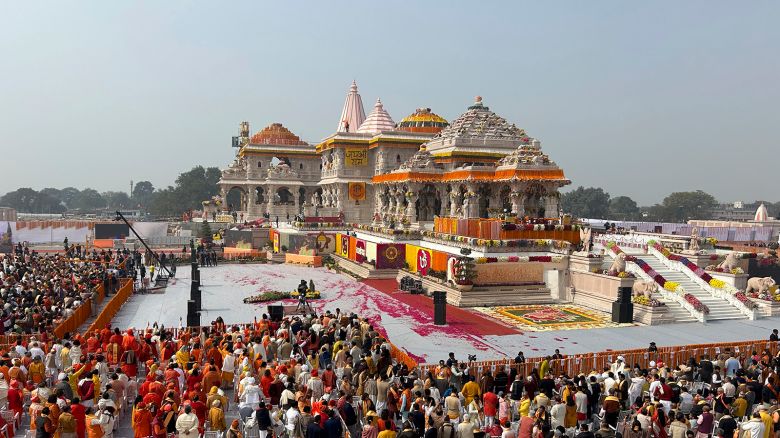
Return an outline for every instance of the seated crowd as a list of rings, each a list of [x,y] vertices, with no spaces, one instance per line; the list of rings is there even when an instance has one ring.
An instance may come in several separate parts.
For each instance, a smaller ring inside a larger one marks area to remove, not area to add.
[[[478,367],[451,354],[437,366],[411,369],[391,356],[391,346],[367,320],[337,310],[320,315],[294,316],[275,322],[264,316],[250,324],[231,326],[218,319],[208,327],[191,329],[156,327],[122,330],[108,327],[83,335],[67,335],[62,339],[20,339],[0,357],[0,403],[24,421],[37,437],[113,437],[122,419],[131,424],[135,438],[196,437],[207,433],[223,437],[356,438],[465,438],[492,436],[507,438],[595,437],[610,438],[621,435],[633,438],[780,437],[778,361],[767,350],[761,354],[725,350],[722,354],[674,365],[650,361],[648,367],[630,366],[620,356],[606,369],[568,376],[560,353],[527,367],[522,353],[508,367]]]
[[[75,258],[60,254],[41,254],[19,246],[14,254],[0,255],[0,335],[11,333],[51,333],[62,321],[66,319],[88,298],[94,298],[98,286],[102,284],[108,294],[118,283],[118,278],[125,274],[116,268],[123,260],[122,254],[116,253],[111,255],[96,253],[94,258],[85,259]]]

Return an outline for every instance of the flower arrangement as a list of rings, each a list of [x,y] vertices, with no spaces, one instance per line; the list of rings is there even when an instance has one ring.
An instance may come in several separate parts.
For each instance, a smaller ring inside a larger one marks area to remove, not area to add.
[[[643,295],[637,295],[632,298],[632,302],[636,304],[651,307],[661,307],[666,305],[662,302],[655,298],[649,298]]]
[[[679,287],[680,286],[678,282],[671,281],[667,281],[663,284],[663,288],[671,292],[676,292]]]
[[[717,244],[718,242],[718,240],[716,238],[712,237],[708,237],[704,239],[706,244],[712,245],[713,246]]]
[[[698,300],[699,299],[689,293],[684,294],[684,298],[687,302],[693,306],[696,311],[705,314],[709,314],[709,308]]]
[[[725,288],[726,284],[724,281],[717,279],[713,278],[709,280],[708,284],[714,288],[719,289]]]
[[[757,308],[759,306],[758,305],[749,299],[744,293],[740,291],[734,294],[734,297],[746,306],[747,308],[752,310]]]
[[[742,268],[738,267],[737,268],[731,269],[730,273],[734,275],[744,274],[744,270]]]

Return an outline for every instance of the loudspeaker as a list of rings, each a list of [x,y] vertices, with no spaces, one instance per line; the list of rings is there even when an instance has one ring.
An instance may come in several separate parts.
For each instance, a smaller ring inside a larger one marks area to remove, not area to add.
[[[617,301],[622,303],[627,302],[631,303],[632,299],[632,288],[630,287],[619,287],[618,290],[618,294]]]
[[[202,310],[202,292],[200,288],[200,285],[198,281],[193,281],[191,285],[191,294],[190,299],[195,302],[195,310],[199,312]]]
[[[196,327],[200,326],[200,315],[199,311],[195,307],[195,302],[192,300],[187,300],[187,327]]]
[[[625,303],[619,300],[612,303],[612,322],[619,323],[629,323],[633,322],[633,303],[629,301]]]
[[[281,305],[268,305],[267,307],[269,318],[273,321],[281,321],[284,316],[284,307]]]
[[[446,292],[442,291],[433,291],[434,313],[434,325],[446,325]]]

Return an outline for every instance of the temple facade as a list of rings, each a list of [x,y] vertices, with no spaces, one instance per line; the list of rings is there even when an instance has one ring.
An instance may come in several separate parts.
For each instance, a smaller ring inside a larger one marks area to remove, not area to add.
[[[435,215],[464,218],[493,217],[500,215],[559,218],[558,188],[570,183],[561,170],[541,149],[540,142],[493,112],[479,99],[450,124],[427,108],[420,108],[396,124],[379,99],[366,117],[357,85],[353,82],[347,95],[335,132],[316,145],[305,142],[279,123],[273,123],[251,136],[248,123],[242,122],[239,137],[233,143],[239,148],[235,160],[223,173],[219,183],[223,200],[233,189],[239,192],[237,205],[221,204],[243,220],[292,216],[297,215],[331,217],[340,215],[348,222],[412,226],[432,221]]]

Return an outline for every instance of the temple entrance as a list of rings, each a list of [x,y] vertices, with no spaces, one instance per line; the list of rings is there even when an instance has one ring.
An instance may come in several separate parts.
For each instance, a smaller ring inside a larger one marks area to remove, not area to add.
[[[482,185],[477,191],[478,209],[478,214],[480,218],[489,218],[490,199],[491,191],[489,186]]]
[[[298,191],[298,203],[299,209],[298,213],[303,213],[303,206],[306,201],[306,190],[304,187],[300,187]]]
[[[255,190],[255,203],[258,204],[263,204],[266,202],[264,189],[262,187],[258,186]]]
[[[227,207],[230,212],[237,211],[246,211],[247,207],[247,194],[243,187],[236,186],[232,186],[227,193],[225,202]]]
[[[293,195],[287,187],[281,187],[276,191],[274,204],[279,205],[294,205],[294,200]]]
[[[527,216],[535,218],[540,217],[544,217],[545,211],[543,199],[546,195],[546,189],[541,185],[536,183],[532,183],[525,189],[525,200],[523,205],[525,214]]]
[[[415,207],[416,207],[416,215],[417,221],[432,221],[435,215],[439,215],[439,210],[441,206],[441,202],[438,200],[436,190],[434,186],[430,184],[426,184],[420,191]]]
[[[511,189],[509,186],[505,185],[501,189],[499,193],[499,201],[502,209],[502,213],[507,214],[512,213]]]

